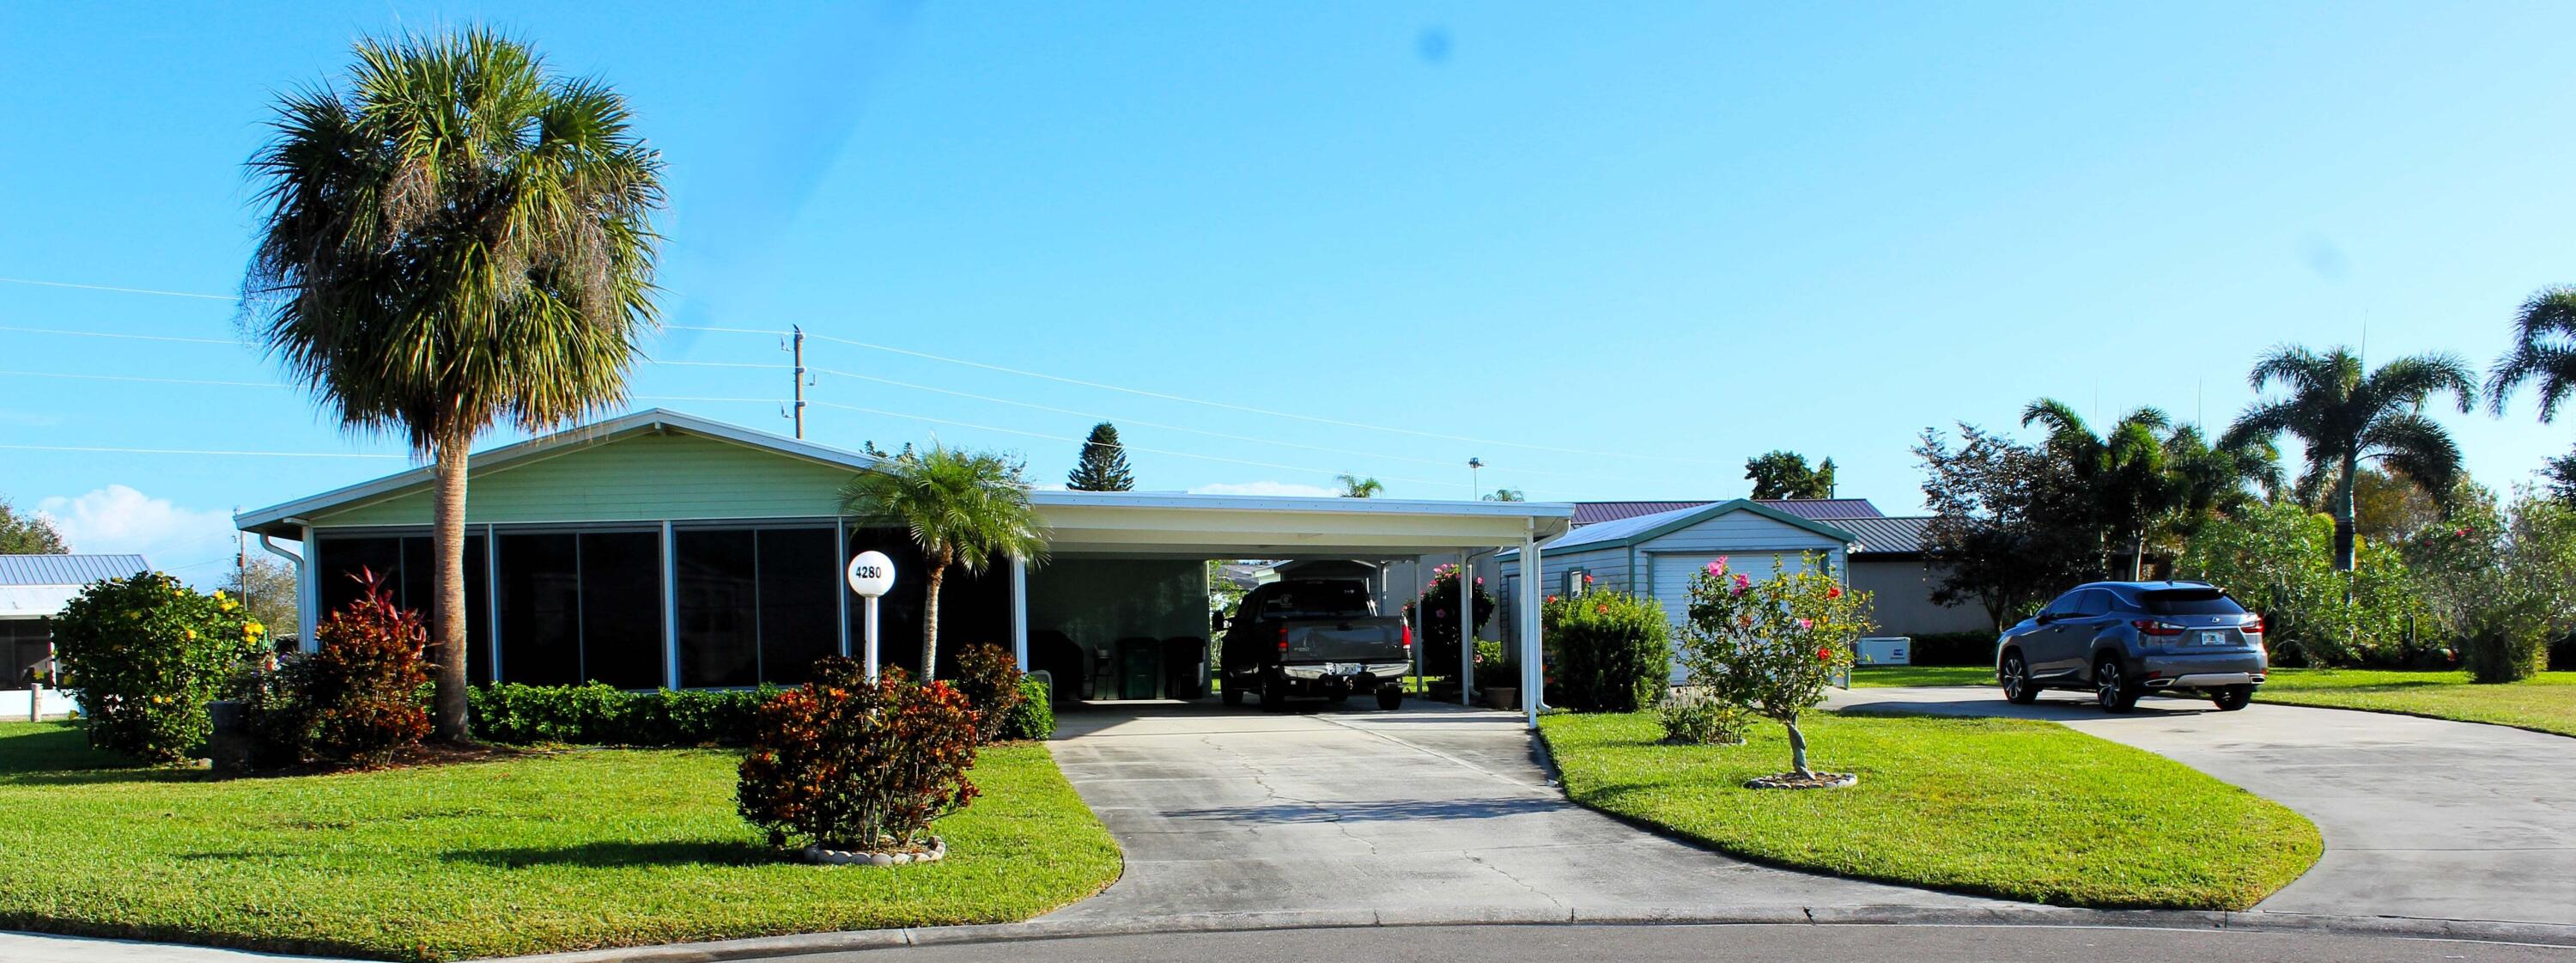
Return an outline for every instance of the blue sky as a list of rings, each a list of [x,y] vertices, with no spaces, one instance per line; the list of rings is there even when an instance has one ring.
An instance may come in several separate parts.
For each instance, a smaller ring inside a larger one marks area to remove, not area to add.
[[[1121,392],[817,339],[809,355],[819,378],[808,436],[848,446],[928,440],[1022,451],[1041,479],[1060,479],[1094,414],[1121,422],[1142,488],[1300,491],[1345,470],[1382,477],[1395,497],[1465,497],[1471,476],[1545,500],[1741,495],[1744,459],[1780,446],[1838,461],[1843,490],[1900,511],[1920,505],[1913,435],[1958,420],[2005,427],[2029,399],[2051,395],[2106,418],[2140,404],[2221,423],[2249,402],[2243,371],[2267,345],[2366,343],[2372,358],[2447,349],[2483,367],[2503,349],[2512,308],[2539,286],[2576,280],[2576,197],[2566,189],[2576,78],[2561,67],[2576,7],[2376,5],[1885,5],[1130,4],[788,7],[711,17],[704,6],[395,3],[0,7],[0,278],[222,295],[240,284],[253,218],[244,171],[276,92],[333,77],[361,33],[488,22],[533,40],[560,70],[608,80],[629,96],[670,167],[664,304],[674,325],[783,329],[1126,388]],[[0,332],[0,445],[399,456],[396,445],[341,433],[248,346]],[[183,575],[210,581],[231,556],[224,515],[403,467],[402,458],[125,454],[0,448],[0,496],[62,517],[80,549],[142,549]],[[672,329],[637,383],[640,400],[773,430],[788,380],[782,362],[775,336]],[[0,325],[225,341],[241,337],[227,300],[0,283]],[[2445,414],[2482,481],[2518,483],[2576,432],[2535,423],[2527,396],[2506,419]],[[252,383],[109,382],[30,372]]]

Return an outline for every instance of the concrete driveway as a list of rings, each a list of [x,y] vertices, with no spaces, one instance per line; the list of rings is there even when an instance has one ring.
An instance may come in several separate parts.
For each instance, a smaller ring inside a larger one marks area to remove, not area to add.
[[[1357,699],[1347,706],[1288,714],[1168,703],[1066,711],[1052,749],[1064,772],[1126,850],[1125,876],[1103,894],[1046,917],[1055,921],[1373,910],[1384,920],[1582,918],[1590,911],[1705,913],[1760,908],[1903,906],[1972,908],[1997,905],[1984,900],[1761,867],[1649,834],[1568,802],[1537,765],[1520,715],[1413,702],[1395,713],[1362,708]]]
[[[2050,719],[2087,733],[2164,755],[2297,810],[2319,826],[2327,850],[2312,871],[2256,907],[2268,912],[2576,924],[2576,739],[2502,727],[2377,713],[2264,704],[2261,700],[2239,713],[2220,713],[2205,701],[2148,697],[2133,714],[2112,717],[2074,693],[2048,693],[2032,706],[2013,706],[1987,688],[1884,688],[1832,694],[1833,708]]]

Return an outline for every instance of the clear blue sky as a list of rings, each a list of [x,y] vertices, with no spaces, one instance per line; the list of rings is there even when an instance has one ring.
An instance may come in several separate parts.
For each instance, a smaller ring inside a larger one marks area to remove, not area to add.
[[[1082,387],[825,341],[811,346],[815,366],[1120,421],[1143,488],[1328,486],[1339,471],[1378,475],[1398,497],[1465,497],[1470,455],[1487,461],[1481,482],[1547,500],[1740,495],[1745,458],[1779,446],[1838,461],[1844,491],[1901,511],[1920,505],[1914,433],[1958,420],[2003,427],[2043,394],[2107,416],[2140,404],[2221,423],[2249,401],[2242,372],[2267,345],[2368,342],[2370,356],[2448,349],[2483,367],[2501,351],[2513,307],[2540,285],[2576,280],[2575,76],[2563,68],[2576,7],[2477,5],[1832,6],[1395,4],[938,4],[711,14],[704,5],[394,3],[0,7],[0,277],[220,295],[240,284],[253,219],[244,172],[275,92],[335,76],[361,33],[489,22],[533,40],[560,70],[606,79],[628,95],[669,164],[667,317],[679,324],[807,331],[943,356],[1324,419],[1300,420]],[[278,369],[244,346],[0,333],[0,444],[327,453],[395,453],[385,441],[345,436],[294,389],[35,378],[27,371],[269,383]],[[77,549],[140,549],[202,581],[230,558],[222,515],[403,467],[403,460],[0,451],[0,495],[72,521]],[[1060,479],[1089,417],[825,375],[815,400],[961,424],[816,407],[809,436],[844,445],[928,440],[1023,451],[1040,479]],[[0,283],[0,325],[223,340],[240,336],[227,301]],[[2507,419],[2445,414],[2484,482],[2520,483],[2576,429],[2536,424],[2527,397]],[[778,398],[789,376],[766,368],[646,366],[641,397]],[[660,360],[775,365],[774,337],[674,330],[652,345]],[[775,401],[639,401],[783,431]]]

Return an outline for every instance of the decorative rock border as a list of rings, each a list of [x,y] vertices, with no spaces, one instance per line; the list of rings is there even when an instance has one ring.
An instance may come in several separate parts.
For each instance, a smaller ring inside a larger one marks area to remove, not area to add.
[[[851,851],[826,849],[819,846],[808,846],[802,852],[807,861],[827,865],[851,865],[892,866],[936,862],[944,859],[947,851],[942,837],[931,836],[927,850],[885,853],[881,852]]]
[[[1857,773],[1835,773],[1817,772],[1807,776],[1801,776],[1795,773],[1786,773],[1755,778],[1744,783],[1748,789],[1821,789],[1848,788],[1858,783]]]

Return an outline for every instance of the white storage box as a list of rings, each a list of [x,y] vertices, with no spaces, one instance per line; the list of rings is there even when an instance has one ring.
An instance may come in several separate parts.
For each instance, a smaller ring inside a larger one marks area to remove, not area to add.
[[[1856,663],[1863,666],[1910,665],[1910,637],[1872,637],[1859,639],[1855,653]]]

